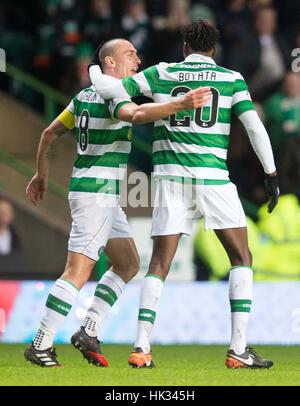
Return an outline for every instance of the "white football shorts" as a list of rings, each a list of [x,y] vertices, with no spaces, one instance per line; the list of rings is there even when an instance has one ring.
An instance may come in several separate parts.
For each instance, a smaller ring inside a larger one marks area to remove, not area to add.
[[[97,195],[96,197],[69,199],[69,203],[72,219],[72,224],[68,246],[68,250],[72,252],[80,253],[98,262],[101,251],[106,245],[109,240],[115,238],[132,238],[131,230],[128,224],[126,216],[115,197]]]
[[[194,185],[187,183],[183,183],[162,179],[157,181],[151,233],[152,236],[183,234],[190,235],[192,231],[192,224],[194,219],[204,218],[205,230],[214,229],[224,229],[231,228],[246,227],[246,221],[245,214],[238,195],[236,186],[231,182],[219,185]]]

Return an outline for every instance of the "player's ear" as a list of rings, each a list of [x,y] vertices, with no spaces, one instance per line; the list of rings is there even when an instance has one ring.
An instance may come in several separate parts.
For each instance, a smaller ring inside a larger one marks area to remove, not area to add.
[[[105,64],[110,67],[115,67],[116,64],[115,63],[114,59],[110,56],[106,56],[104,60]]]
[[[214,58],[215,57],[217,52],[215,46],[212,51],[212,58]]]

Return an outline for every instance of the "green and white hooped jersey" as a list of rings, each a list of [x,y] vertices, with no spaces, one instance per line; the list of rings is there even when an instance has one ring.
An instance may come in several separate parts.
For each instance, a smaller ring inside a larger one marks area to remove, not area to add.
[[[81,91],[71,102],[66,109],[74,115],[75,126],[77,139],[77,158],[74,164],[70,186],[69,198],[76,198],[88,193],[100,193],[119,196],[121,188],[121,183],[124,178],[131,148],[132,126],[130,123],[122,122],[116,118],[117,111],[126,103],[131,101],[116,99],[109,102],[102,99],[93,86]]]
[[[204,107],[194,110],[187,110],[155,122],[153,144],[153,156],[154,172],[157,177],[170,178],[181,181],[185,180],[207,184],[220,184],[229,182],[227,165],[226,163],[232,115],[240,116],[244,112],[255,109],[248,90],[247,84],[239,73],[217,66],[211,58],[193,53],[182,62],[169,64],[164,63],[151,67],[131,77],[123,79],[123,84],[130,97],[142,95],[153,98],[154,102],[164,102],[171,101],[172,97],[176,97],[200,86],[210,86],[212,93],[211,101]]]

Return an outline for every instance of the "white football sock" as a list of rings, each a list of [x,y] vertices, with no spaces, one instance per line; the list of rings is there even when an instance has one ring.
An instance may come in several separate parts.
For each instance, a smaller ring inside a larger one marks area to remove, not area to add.
[[[163,286],[163,280],[156,275],[152,274],[148,274],[143,280],[141,289],[140,298],[138,321],[138,325],[137,338],[135,343],[135,347],[141,347],[144,353],[150,353],[150,344],[149,340],[152,329],[155,319]]]
[[[99,334],[100,324],[111,308],[123,291],[125,287],[126,283],[116,274],[112,270],[108,270],[103,276],[97,285],[94,295],[93,300],[87,312],[86,318],[83,323],[83,326],[87,334],[91,337],[95,337]]]
[[[39,350],[44,350],[50,348],[53,344],[54,337],[58,329],[65,318],[68,314],[78,295],[79,291],[72,283],[62,279],[58,279],[55,283],[50,292],[45,307],[45,313],[40,323],[40,326],[33,341],[33,347]]]
[[[231,336],[230,349],[233,349],[236,354],[241,354],[245,352],[246,344],[246,333],[250,311],[251,310],[252,298],[253,272],[251,267],[237,266],[231,268],[229,279],[229,296],[231,308]]]

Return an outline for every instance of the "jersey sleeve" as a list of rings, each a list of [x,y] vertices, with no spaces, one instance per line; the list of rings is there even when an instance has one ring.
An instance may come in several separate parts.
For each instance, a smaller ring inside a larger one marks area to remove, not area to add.
[[[153,94],[155,91],[155,85],[158,81],[158,71],[156,65],[146,69],[136,74],[136,75],[125,78],[122,81],[125,88],[130,97],[141,96],[143,95],[150,98],[153,98]]]
[[[237,116],[238,117],[242,114],[248,111],[252,111],[255,110],[255,107],[252,100],[247,84],[241,74],[237,73],[236,75],[236,79],[234,83],[233,93],[232,108],[233,114]]]
[[[95,87],[97,91],[105,100],[109,100],[114,98],[123,97],[125,98],[128,97],[128,94],[124,88],[122,81],[113,77],[109,75],[103,74],[99,65],[94,65],[89,68],[89,75],[92,83]]]
[[[130,99],[118,98],[116,99],[114,99],[109,102],[109,109],[112,119],[118,120],[118,115],[117,115],[119,111],[125,104],[132,103]]]
[[[62,113],[58,116],[58,120],[67,128],[71,130],[72,129],[75,127],[75,110],[74,101],[72,100]]]
[[[256,111],[248,111],[243,112],[239,117],[239,119],[243,124],[246,130],[251,144],[255,152],[263,167],[266,174],[270,174],[276,171],[273,153],[269,137],[267,132]]]

